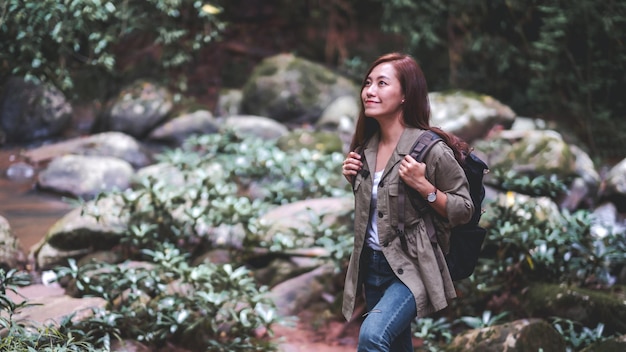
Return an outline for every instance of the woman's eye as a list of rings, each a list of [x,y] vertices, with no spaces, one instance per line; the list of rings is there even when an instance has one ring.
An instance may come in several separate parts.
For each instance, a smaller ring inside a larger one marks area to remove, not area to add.
[[[387,83],[383,81],[381,81],[378,83],[380,86],[387,85]]]

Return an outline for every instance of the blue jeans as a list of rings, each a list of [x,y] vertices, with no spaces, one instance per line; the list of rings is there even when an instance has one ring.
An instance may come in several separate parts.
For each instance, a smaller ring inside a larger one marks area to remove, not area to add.
[[[411,329],[411,324],[416,316],[416,307],[415,300],[411,292],[396,276],[390,267],[382,252],[373,250],[366,246],[363,254],[364,258],[363,267],[365,271],[364,280],[364,287],[366,303],[368,311],[360,329],[358,348],[359,352],[379,351],[408,352],[413,352]]]

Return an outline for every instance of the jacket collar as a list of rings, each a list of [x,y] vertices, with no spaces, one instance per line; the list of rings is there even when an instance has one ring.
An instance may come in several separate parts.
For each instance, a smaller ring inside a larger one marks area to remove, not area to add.
[[[418,137],[424,132],[424,130],[413,128],[406,128],[403,132],[394,151],[385,167],[385,171],[382,178],[383,178],[392,170],[394,165],[400,162],[404,157],[406,155],[410,153],[413,146]],[[365,146],[364,153],[368,167],[376,165],[376,160],[378,145],[380,137],[380,133],[378,132],[371,137]],[[375,172],[374,168],[370,168],[370,174]]]

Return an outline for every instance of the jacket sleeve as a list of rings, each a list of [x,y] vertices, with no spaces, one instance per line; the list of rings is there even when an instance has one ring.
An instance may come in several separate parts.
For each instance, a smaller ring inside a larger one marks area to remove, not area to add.
[[[427,179],[434,184],[439,191],[446,193],[447,197],[447,201],[446,208],[448,216],[448,226],[452,227],[466,223],[471,219],[474,209],[469,190],[469,185],[464,171],[454,157],[452,150],[444,143],[439,142],[434,146],[425,158]]]

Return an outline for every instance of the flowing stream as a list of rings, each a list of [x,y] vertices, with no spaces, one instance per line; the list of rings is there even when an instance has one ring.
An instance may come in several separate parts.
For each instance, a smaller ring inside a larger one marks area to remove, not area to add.
[[[8,168],[19,161],[21,149],[17,148],[2,148],[0,152],[0,215],[8,221],[15,236],[19,239],[22,249],[27,253],[33,245],[42,239],[53,224],[71,210],[73,206],[57,194],[53,194],[37,189],[36,184],[36,176],[19,180],[12,180],[7,175]]]

